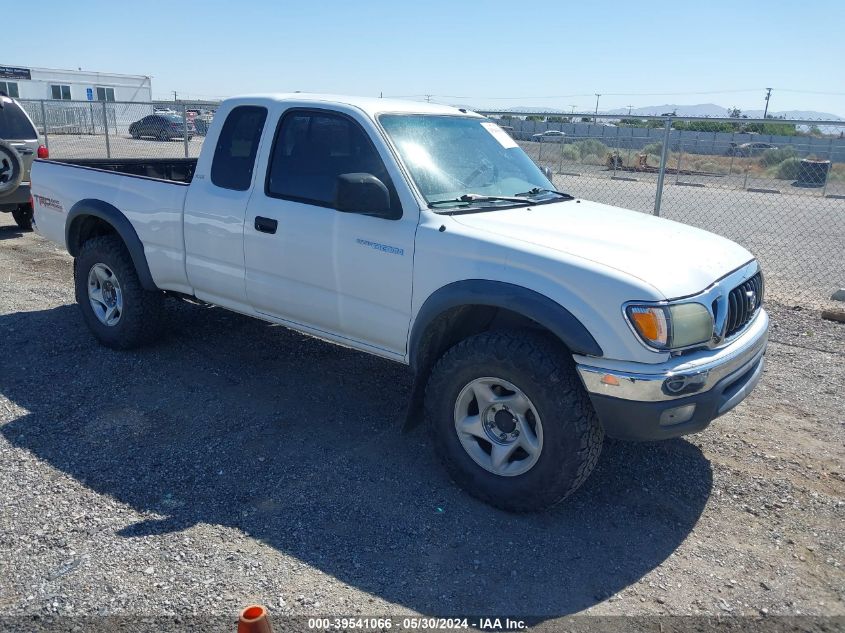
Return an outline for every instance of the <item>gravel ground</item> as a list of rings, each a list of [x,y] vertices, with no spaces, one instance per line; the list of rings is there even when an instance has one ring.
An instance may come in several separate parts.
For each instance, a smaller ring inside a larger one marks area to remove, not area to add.
[[[845,616],[845,421],[843,417],[845,326],[821,320],[816,312],[769,305],[774,324],[765,377],[752,396],[701,434],[662,443],[607,443],[595,473],[574,497],[548,513],[516,517],[478,503],[448,482],[421,430],[399,433],[409,382],[403,367],[220,310],[172,302],[168,335],[152,348],[122,354],[95,345],[73,304],[70,257],[33,234],[19,234],[6,214],[0,217],[0,615],[213,614],[230,617],[252,600],[268,605],[273,615],[523,614],[547,623],[568,614],[615,615],[688,614]]]

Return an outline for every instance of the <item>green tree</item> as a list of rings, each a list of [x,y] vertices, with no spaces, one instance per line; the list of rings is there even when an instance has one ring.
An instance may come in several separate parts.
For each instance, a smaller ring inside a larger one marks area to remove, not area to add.
[[[753,133],[770,135],[793,136],[797,134],[796,127],[795,125],[780,123],[750,123],[743,126],[743,131]]]
[[[673,123],[672,127],[677,130],[708,132],[731,132],[737,130],[737,124],[728,122],[706,121],[677,121]]]

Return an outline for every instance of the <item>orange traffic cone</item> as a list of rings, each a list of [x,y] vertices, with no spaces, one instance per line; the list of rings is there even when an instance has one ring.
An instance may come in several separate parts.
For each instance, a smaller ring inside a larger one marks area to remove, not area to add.
[[[266,609],[262,606],[258,605],[252,605],[244,608],[239,617],[237,633],[272,633],[272,631]]]

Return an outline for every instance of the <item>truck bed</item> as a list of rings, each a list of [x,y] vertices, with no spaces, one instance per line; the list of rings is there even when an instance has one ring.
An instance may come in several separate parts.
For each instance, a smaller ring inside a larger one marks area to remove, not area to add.
[[[128,175],[132,175],[188,184],[193,178],[197,162],[197,158],[113,158],[109,159],[95,158],[81,158],[63,159],[59,158],[52,161],[53,162],[115,172]]]
[[[183,208],[196,165],[196,159],[36,159],[33,164],[33,181],[38,183],[35,198],[35,219],[38,233],[66,247],[67,216],[80,204],[86,209],[111,208],[129,220],[146,253],[152,277],[158,288],[189,292],[184,263]]]

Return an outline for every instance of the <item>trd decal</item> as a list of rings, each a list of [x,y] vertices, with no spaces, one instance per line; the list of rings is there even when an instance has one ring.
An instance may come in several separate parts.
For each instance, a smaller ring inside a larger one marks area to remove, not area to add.
[[[59,211],[63,211],[63,207],[60,201],[55,199],[33,194],[33,198],[37,201],[39,205],[45,208],[53,209]]]

